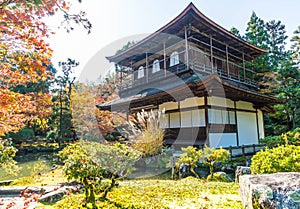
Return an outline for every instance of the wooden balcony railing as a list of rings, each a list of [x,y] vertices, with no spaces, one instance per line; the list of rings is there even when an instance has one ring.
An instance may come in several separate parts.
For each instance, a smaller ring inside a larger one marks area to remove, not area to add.
[[[120,91],[124,91],[131,88],[136,88],[152,83],[152,84],[175,74],[176,75],[180,74],[189,70],[191,70],[198,74],[205,75],[216,73],[222,78],[230,80],[247,85],[252,87],[256,87],[257,83],[255,80],[255,76],[256,72],[246,67],[246,62],[236,63],[232,62],[221,57],[214,56],[211,59],[211,55],[193,47],[188,50],[189,55],[188,66],[186,60],[181,57],[185,57],[185,50],[179,52],[181,59],[179,64],[170,67],[165,64],[168,61],[164,59],[159,59],[160,70],[156,72],[153,72],[153,65],[150,61],[146,68],[145,66],[144,76],[138,79],[138,69],[132,72],[123,77]]]

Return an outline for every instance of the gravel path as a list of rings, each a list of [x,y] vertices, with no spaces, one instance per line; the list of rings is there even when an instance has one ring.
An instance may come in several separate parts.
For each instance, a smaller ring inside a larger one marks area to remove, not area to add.
[[[21,209],[25,208],[28,209],[33,209],[37,206],[38,202],[36,201],[28,202],[33,198],[28,198],[28,199],[14,195],[1,195],[0,198],[0,208],[3,209]]]

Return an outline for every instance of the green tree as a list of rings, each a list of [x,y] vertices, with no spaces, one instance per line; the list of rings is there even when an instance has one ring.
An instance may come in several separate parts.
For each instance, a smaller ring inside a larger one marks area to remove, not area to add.
[[[240,33],[240,32],[237,28],[233,27],[230,29],[230,32],[239,37],[239,38],[243,38],[241,34]]]
[[[104,173],[106,171],[101,168],[103,167],[98,166],[95,159],[90,155],[86,147],[87,142],[81,140],[75,143],[68,146],[59,152],[59,157],[64,161],[64,165],[63,170],[65,176],[70,180],[74,179],[78,180],[83,184],[85,191],[85,195],[86,201],[95,204],[95,194],[96,186],[100,184]]]
[[[65,162],[63,170],[68,179],[75,179],[80,181],[84,185],[86,201],[90,203],[95,207],[95,195],[96,191],[102,191],[98,189],[101,185],[105,188],[103,190],[102,198],[106,198],[107,193],[116,185],[116,179],[123,178],[133,170],[133,166],[139,155],[131,148],[125,145],[117,143],[112,145],[105,145],[100,143],[81,140],[68,146],[61,151],[60,151],[59,155]],[[110,179],[110,184],[106,186],[101,184],[103,179]]]
[[[78,67],[79,63],[69,58],[66,62],[59,62],[59,66],[61,67],[63,74],[56,77],[55,82],[56,86],[53,90],[53,95],[54,93],[53,100],[54,105],[53,108],[53,113],[51,117],[52,132],[48,136],[51,138],[55,138],[58,143],[60,143],[65,140],[76,139],[74,127],[72,123],[71,99],[72,90],[74,85],[75,77],[73,77],[73,68]]]
[[[288,37],[286,34],[285,25],[284,25],[279,21],[272,20],[268,22],[265,25],[266,30],[269,36],[269,43],[268,47],[269,51],[268,55],[269,59],[269,62],[268,62],[270,66],[273,71],[277,71],[279,66],[281,65],[281,60],[282,60],[286,59],[287,53],[285,49],[286,41]]]
[[[278,79],[281,85],[274,90],[278,95],[278,99],[285,103],[283,104],[277,105],[276,108],[283,110],[280,112],[283,117],[280,118],[280,121],[286,123],[286,127],[287,127],[286,131],[294,129],[300,125],[300,83],[299,85],[300,77],[300,73],[299,66],[292,59],[292,55],[290,55],[288,59],[282,61],[278,71]]]
[[[270,50],[267,54],[259,57],[251,62],[258,71],[257,77],[262,93],[269,94],[277,97],[283,104],[278,104],[273,107],[277,111],[266,116],[266,135],[279,135],[283,132],[294,129],[298,125],[299,117],[299,85],[297,81],[299,81],[299,60],[296,59],[299,57],[299,43],[300,39],[299,36],[300,32],[299,28],[295,31],[295,35],[292,39],[293,44],[292,47],[292,51],[287,51],[286,44],[287,37],[285,27],[281,22],[273,20],[266,22],[256,16],[257,15],[253,12],[246,30],[245,39],[256,46]]]
[[[180,166],[180,165],[184,163],[190,167],[190,171],[191,171],[193,175],[197,177],[198,176],[196,172],[195,171],[196,166],[197,168],[197,163],[199,160],[201,156],[202,152],[202,150],[197,150],[197,148],[190,146],[189,146],[185,148],[182,148],[182,152],[183,152],[180,156],[176,163],[176,166],[178,170]]]
[[[215,163],[218,162],[224,163],[225,162],[229,159],[230,155],[230,153],[226,150],[221,147],[220,149],[211,148],[206,146],[205,146],[199,159],[200,162],[209,167],[210,171],[210,179],[213,179],[214,167]]]
[[[262,19],[257,16],[255,12],[253,12],[248,23],[247,24],[246,32],[244,38],[249,42],[254,45],[264,49],[268,49],[269,45],[269,35],[265,27],[265,23]],[[268,64],[268,55],[262,55],[264,56],[260,56],[253,61],[252,64],[254,69],[259,73],[265,72],[269,72],[270,68]]]
[[[294,54],[294,59],[296,59],[298,63],[299,61],[300,63],[300,26],[298,26],[298,28],[294,31],[294,35],[291,39],[292,44],[291,49],[293,50]]]

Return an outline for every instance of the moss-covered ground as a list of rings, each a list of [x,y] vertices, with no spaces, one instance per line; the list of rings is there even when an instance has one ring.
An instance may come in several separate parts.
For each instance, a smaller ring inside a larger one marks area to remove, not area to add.
[[[97,204],[98,208],[118,209],[118,208],[127,209],[160,209],[164,208],[177,209],[203,209],[234,208],[239,209],[243,208],[238,192],[238,185],[234,183],[210,182],[191,177],[180,180],[157,180],[153,179],[143,180],[127,180],[120,182],[118,187],[113,189],[108,195],[107,201],[97,200]],[[63,199],[52,205],[45,205],[41,204],[39,208],[49,209],[56,208],[62,209],[65,208],[93,208],[89,205],[83,207],[84,199],[83,194],[69,194]]]

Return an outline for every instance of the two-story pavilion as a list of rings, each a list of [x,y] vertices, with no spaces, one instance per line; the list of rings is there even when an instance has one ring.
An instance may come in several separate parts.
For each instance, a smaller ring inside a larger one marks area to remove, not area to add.
[[[109,61],[118,64],[125,71],[121,73],[121,87],[119,93],[120,98],[98,106],[101,110],[132,113],[144,109],[165,110],[165,116],[160,125],[166,129],[165,144],[177,146],[186,146],[190,145],[199,146],[207,145],[211,147],[224,147],[257,144],[259,139],[264,137],[264,130],[263,113],[271,110],[270,106],[277,102],[274,98],[259,93],[255,78],[257,69],[251,68],[251,61],[257,57],[268,52],[257,47],[234,35],[205,16],[191,3],[186,9],[170,22],[155,32],[121,53],[108,57]]]

